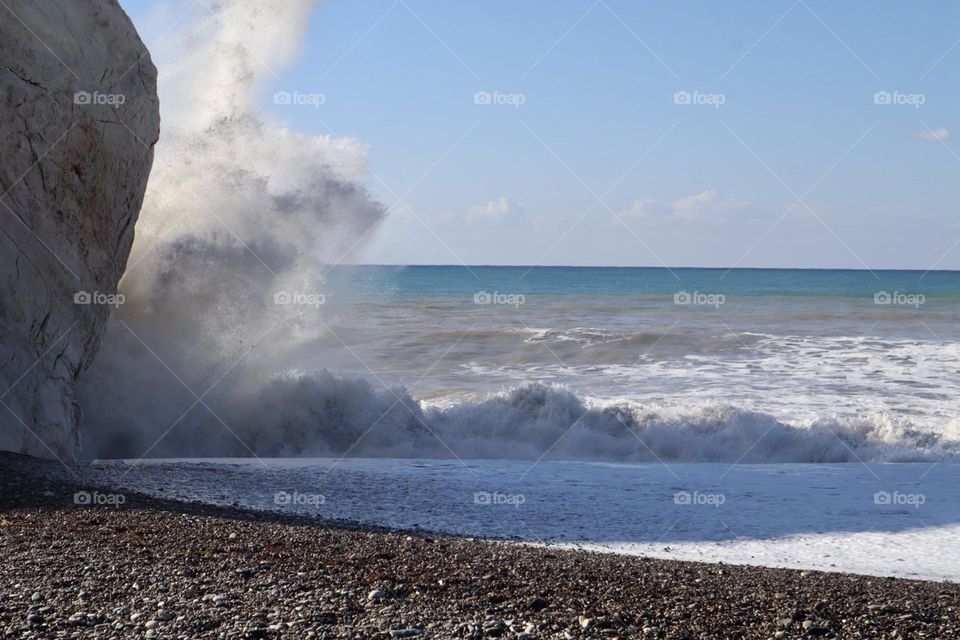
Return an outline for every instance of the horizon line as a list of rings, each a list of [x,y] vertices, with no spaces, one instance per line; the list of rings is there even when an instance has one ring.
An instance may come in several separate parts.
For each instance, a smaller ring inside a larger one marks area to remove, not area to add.
[[[887,268],[813,267],[750,267],[694,266],[662,266],[640,265],[576,265],[554,264],[538,265],[516,264],[470,264],[426,263],[339,263],[328,266],[357,267],[427,267],[450,268],[520,268],[533,269],[556,268],[579,269],[644,269],[669,271],[674,270],[709,270],[732,271],[842,271],[867,273],[882,272],[960,273],[960,269]]]

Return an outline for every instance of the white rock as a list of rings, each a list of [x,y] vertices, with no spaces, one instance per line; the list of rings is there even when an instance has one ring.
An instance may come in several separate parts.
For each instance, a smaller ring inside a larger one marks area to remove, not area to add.
[[[0,422],[0,448],[47,457],[75,458],[80,432],[80,410],[74,399],[74,386],[98,349],[110,308],[105,297],[114,294],[128,256],[159,133],[159,105],[156,90],[156,70],[132,24],[116,0],[6,0],[0,22],[0,241],[0,389],[13,388],[3,398],[17,418],[8,413]]]

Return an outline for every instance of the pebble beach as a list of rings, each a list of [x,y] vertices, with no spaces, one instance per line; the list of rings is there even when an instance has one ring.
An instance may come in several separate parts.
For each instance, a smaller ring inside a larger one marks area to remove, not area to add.
[[[126,494],[121,500],[76,504],[77,487],[57,465],[5,453],[2,457],[0,519],[0,636],[7,638],[549,638],[960,638],[960,585],[841,574],[662,560],[371,528]]]

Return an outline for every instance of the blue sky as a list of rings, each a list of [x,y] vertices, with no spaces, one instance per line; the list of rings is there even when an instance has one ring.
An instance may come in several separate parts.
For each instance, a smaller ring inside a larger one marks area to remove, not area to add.
[[[300,57],[262,96],[263,108],[302,131],[355,137],[369,147],[368,187],[392,212],[354,259],[359,262],[413,264],[553,264],[960,269],[960,83],[960,3],[781,1],[718,2],[538,1],[328,0],[315,11]],[[148,44],[170,26],[151,17],[156,0],[122,0]],[[276,105],[276,91],[323,95],[323,105]]]

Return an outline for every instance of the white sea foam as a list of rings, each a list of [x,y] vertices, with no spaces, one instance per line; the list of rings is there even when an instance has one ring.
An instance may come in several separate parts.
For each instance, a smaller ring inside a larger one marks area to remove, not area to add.
[[[544,329],[526,329],[525,331],[531,335],[524,341],[530,343],[553,342],[571,342],[586,346],[626,340],[629,336],[599,328],[577,327],[566,330]]]
[[[602,344],[586,349],[559,351],[564,342],[554,343],[544,354],[521,352],[513,359],[494,357],[472,360],[462,366],[462,375],[487,384],[540,380],[566,385],[609,401],[618,398],[656,402],[667,407],[691,408],[705,403],[734,405],[742,409],[772,415],[784,423],[806,426],[819,420],[835,419],[841,422],[873,415],[911,425],[915,429],[941,432],[957,415],[955,400],[960,394],[960,342],[867,336],[775,335],[744,331],[712,335],[707,328],[701,334],[683,335],[678,330],[656,342],[647,332],[632,335],[605,351]],[[545,329],[538,329],[538,335],[547,335]]]
[[[628,402],[587,402],[566,389],[536,384],[519,387],[478,402],[464,402],[450,406],[423,406],[401,388],[380,391],[364,380],[339,378],[324,372],[318,375],[278,378],[257,393],[231,399],[216,418],[202,411],[182,421],[191,438],[167,438],[151,452],[156,456],[258,455],[263,457],[354,456],[526,459],[560,459],[623,462],[665,461],[750,463],[887,461],[891,462],[953,460],[960,451],[956,424],[943,434],[916,429],[908,421],[881,414],[868,414],[845,420],[823,418],[804,425],[788,424],[772,415],[710,402],[686,409]],[[112,449],[100,449],[101,456],[136,456],[150,441],[114,440]],[[230,425],[229,431],[218,426],[219,419]]]
[[[954,552],[960,528],[960,465],[929,464],[754,465],[661,463],[643,464],[484,460],[395,460],[345,459],[152,461],[95,465],[90,483],[163,496],[350,520],[385,526],[553,543],[649,556],[960,581],[960,556]],[[324,501],[276,504],[276,492],[321,494]],[[500,494],[506,498],[500,502],[482,497]]]

